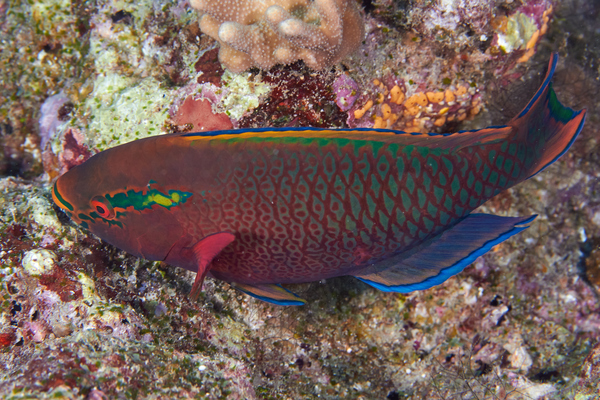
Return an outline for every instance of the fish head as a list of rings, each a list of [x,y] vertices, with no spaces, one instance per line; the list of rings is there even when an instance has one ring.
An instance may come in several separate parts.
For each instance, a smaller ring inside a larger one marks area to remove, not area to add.
[[[152,260],[164,260],[176,242],[184,236],[173,214],[191,197],[192,193],[169,186],[161,186],[154,178],[158,173],[164,180],[164,164],[154,163],[143,151],[143,143],[119,146],[96,154],[84,163],[69,170],[54,183],[52,190],[53,200],[72,220],[109,243],[134,255]]]

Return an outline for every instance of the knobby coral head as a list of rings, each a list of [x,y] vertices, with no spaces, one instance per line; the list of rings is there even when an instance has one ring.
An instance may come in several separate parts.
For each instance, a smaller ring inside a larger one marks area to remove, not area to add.
[[[254,66],[264,69],[268,69],[276,64],[288,64],[301,59],[310,67],[316,70],[322,70],[338,62],[357,48],[364,37],[364,23],[354,0],[226,0],[219,1],[202,0],[191,0],[190,5],[201,12],[200,27],[201,31],[220,42],[219,60],[229,69],[234,72],[240,72]]]

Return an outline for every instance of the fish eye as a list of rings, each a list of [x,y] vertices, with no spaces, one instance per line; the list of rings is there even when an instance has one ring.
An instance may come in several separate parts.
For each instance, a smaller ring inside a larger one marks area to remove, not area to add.
[[[114,210],[112,206],[103,196],[97,196],[92,199],[90,203],[92,207],[96,212],[100,216],[105,219],[113,219],[115,216]]]

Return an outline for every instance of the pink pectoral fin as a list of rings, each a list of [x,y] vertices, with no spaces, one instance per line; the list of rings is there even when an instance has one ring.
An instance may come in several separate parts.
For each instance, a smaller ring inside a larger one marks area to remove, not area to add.
[[[227,232],[219,232],[205,237],[193,246],[192,250],[195,256],[198,266],[197,275],[191,291],[190,295],[193,300],[197,299],[199,294],[205,277],[209,269],[209,266],[212,261],[221,251],[235,240],[235,235]]]

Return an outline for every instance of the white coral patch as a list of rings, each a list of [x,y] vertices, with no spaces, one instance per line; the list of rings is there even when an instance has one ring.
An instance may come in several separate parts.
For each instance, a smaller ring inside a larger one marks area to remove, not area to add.
[[[44,249],[35,249],[27,252],[25,254],[22,261],[22,265],[25,270],[29,275],[36,276],[44,274],[50,272],[53,268],[55,264],[56,260],[56,255],[54,252]]]

